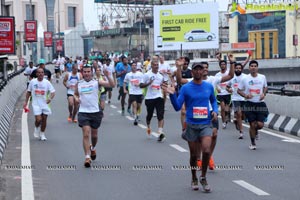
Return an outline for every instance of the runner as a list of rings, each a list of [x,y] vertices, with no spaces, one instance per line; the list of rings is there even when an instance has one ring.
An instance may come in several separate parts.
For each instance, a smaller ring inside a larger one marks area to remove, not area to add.
[[[126,74],[123,85],[124,93],[128,93],[127,88],[126,90],[128,83],[129,85],[129,101],[128,103],[132,105],[132,110],[134,118],[134,125],[138,125],[138,120],[139,116],[137,113],[137,112],[140,108],[142,101],[143,95],[143,91],[141,87],[140,89],[140,84],[143,80],[143,73],[137,71],[137,63],[133,62],[131,66],[132,70],[132,71]]]
[[[116,86],[116,76],[115,69],[113,65],[112,63],[111,65],[111,59],[107,59],[105,64],[104,65],[104,69],[108,70],[111,77],[114,81],[114,82]],[[111,101],[112,93],[113,88],[111,87],[107,88],[105,88],[106,93],[108,93],[108,102],[110,105]]]
[[[27,66],[24,72],[24,74],[27,78],[27,89],[29,84],[29,83],[32,78],[30,77],[31,73],[38,67],[33,66],[33,62],[31,61],[30,60],[29,64],[28,68]]]
[[[73,64],[72,67],[72,72],[70,72],[66,73],[63,82],[64,85],[67,89],[68,109],[69,111],[68,122],[72,122],[77,123],[77,119],[75,118],[78,110],[78,105],[75,101],[74,98],[74,94],[77,82],[82,79],[82,75],[79,73],[78,72],[78,68],[77,64]]]
[[[199,63],[194,63],[192,67],[193,81],[190,82],[182,86],[178,98],[176,95],[174,86],[163,86],[164,90],[170,93],[170,99],[173,106],[176,111],[179,111],[184,103],[186,107],[186,121],[187,125],[186,134],[186,138],[188,142],[190,151],[190,162],[192,177],[192,181],[191,186],[193,190],[199,190],[198,183],[197,174],[196,174],[198,154],[198,149],[201,145],[202,156],[203,160],[202,165],[202,169],[200,179],[200,184],[202,185],[204,192],[210,192],[211,189],[207,182],[206,178],[206,174],[210,157],[211,151],[212,131],[211,124],[211,120],[216,121],[217,117],[218,109],[213,87],[211,84],[204,81],[203,80],[204,67]],[[212,112],[209,112],[211,106],[213,108]]]
[[[49,104],[54,97],[55,95],[55,90],[51,83],[46,79],[44,77],[44,69],[39,67],[36,71],[37,78],[30,81],[26,94],[26,98],[23,107],[25,109],[27,108],[27,104],[30,97],[32,96],[32,104],[33,112],[35,116],[35,125],[34,134],[33,134],[35,138],[40,138],[40,140],[45,141],[48,139],[45,136],[45,131],[47,123],[47,117],[51,114],[51,110]],[[48,92],[50,92],[50,98],[48,98]]]
[[[249,135],[250,135],[251,143],[249,147],[252,150],[256,150],[257,146],[256,145],[255,138],[258,134],[258,130],[262,129],[264,125],[264,121],[265,121],[268,115],[268,109],[264,101],[266,95],[267,89],[267,81],[264,75],[258,73],[258,63],[255,59],[249,62],[249,68],[250,74],[246,75],[242,80],[238,87],[238,94],[239,94],[246,99],[245,106],[245,115],[247,119],[250,124]]]
[[[91,65],[87,64],[83,68],[83,80],[79,81],[75,89],[75,93],[74,97],[76,102],[80,104],[78,118],[79,125],[82,129],[83,137],[83,146],[85,157],[84,166],[88,168],[91,166],[91,159],[94,160],[96,159],[96,146],[98,139],[98,129],[101,124],[103,113],[99,106],[99,89],[102,87],[113,87],[114,85],[113,81],[110,77],[107,71],[104,71],[105,76],[107,77],[108,81],[98,80],[93,79],[92,69]],[[91,136],[91,144],[90,146],[90,134]]]
[[[37,69],[42,68],[44,72],[44,78],[48,80],[50,82],[51,82],[51,78],[52,74],[51,74],[50,70],[46,69],[45,66],[45,61],[44,59],[40,59],[39,62],[38,68],[32,71],[32,74],[31,72],[30,77],[31,79],[39,77],[37,75]]]
[[[156,109],[157,116],[158,122],[158,135],[159,133],[158,141],[162,143],[165,139],[165,134],[163,133],[164,117],[164,101],[162,97],[162,93],[161,86],[163,82],[163,77],[158,71],[159,66],[157,60],[152,60],[151,63],[151,70],[147,72],[144,76],[144,78],[140,85],[141,88],[147,88],[146,96],[145,97],[145,104],[147,108],[147,114],[146,118],[147,128],[147,133],[149,137],[151,134],[151,128],[150,126],[151,120],[153,116],[154,109]]]

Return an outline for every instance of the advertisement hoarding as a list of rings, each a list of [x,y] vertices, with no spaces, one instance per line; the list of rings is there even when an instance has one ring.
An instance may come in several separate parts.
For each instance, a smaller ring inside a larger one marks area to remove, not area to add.
[[[13,17],[0,17],[0,54],[15,54],[15,18]]]
[[[24,23],[25,31],[24,29],[25,33],[25,42],[37,42],[37,21],[35,20],[25,20]]]
[[[63,40],[56,40],[56,50],[57,52],[61,52],[63,49]]]
[[[218,3],[207,2],[209,3],[190,4],[186,4],[174,5],[154,6],[154,51],[180,50],[182,46],[182,50],[189,49],[215,49],[219,48],[218,15]]]
[[[52,32],[44,32],[44,47],[52,47],[53,40],[53,36]]]

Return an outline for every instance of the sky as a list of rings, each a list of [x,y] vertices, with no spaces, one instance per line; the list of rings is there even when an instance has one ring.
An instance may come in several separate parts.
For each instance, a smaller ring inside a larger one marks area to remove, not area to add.
[[[85,26],[88,31],[95,30],[99,30],[99,21],[98,17],[99,13],[97,13],[97,6],[94,2],[94,0],[85,0],[84,3],[84,20]],[[217,0],[215,1],[219,3],[219,11],[226,11],[227,9],[228,1],[230,0]],[[205,0],[205,2],[214,2],[214,0]]]

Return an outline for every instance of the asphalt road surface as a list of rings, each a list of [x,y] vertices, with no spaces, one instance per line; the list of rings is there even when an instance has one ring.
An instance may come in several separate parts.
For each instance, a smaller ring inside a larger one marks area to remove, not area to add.
[[[82,145],[82,133],[78,125],[67,121],[68,113],[67,106],[66,91],[62,84],[55,84],[56,94],[51,106],[53,113],[48,119],[46,133],[47,141],[43,142],[33,138],[34,117],[31,111],[29,114],[21,113],[25,95],[19,100],[11,129],[9,144],[6,150],[0,172],[0,199],[32,199],[61,200],[70,199],[74,200],[93,199],[116,200],[126,199],[137,200],[170,199],[179,200],[183,199],[238,200],[255,200],[260,199],[277,200],[300,199],[300,142],[299,138],[269,130],[260,131],[260,138],[257,142],[258,149],[254,151],[248,148],[250,142],[247,125],[245,127],[245,136],[243,140],[238,140],[238,134],[232,123],[225,129],[220,129],[218,140],[214,155],[216,166],[215,171],[208,171],[207,179],[212,188],[212,192],[207,194],[200,191],[192,191],[190,186],[191,180],[191,174],[189,168],[189,153],[187,143],[181,139],[180,112],[175,112],[168,100],[166,104],[164,132],[167,140],[163,143],[157,143],[157,118],[152,119],[152,138],[147,138],[145,122],[146,110],[144,106],[139,126],[133,126],[133,119],[127,114],[121,117],[120,104],[117,98],[117,92],[115,88],[111,104],[106,104],[105,113],[99,132],[99,141],[97,147],[97,158],[92,164],[92,168],[87,169],[83,166],[84,156]]]

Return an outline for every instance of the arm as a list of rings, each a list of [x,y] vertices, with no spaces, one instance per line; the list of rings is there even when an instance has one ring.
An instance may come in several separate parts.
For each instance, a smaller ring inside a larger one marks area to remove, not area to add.
[[[242,64],[243,67],[246,66],[246,65],[250,60],[252,53],[251,51],[248,51],[248,57],[247,58]],[[251,53],[250,54],[250,52],[251,52]]]
[[[25,109],[27,106],[28,101],[31,95],[31,93],[32,92],[28,91],[26,93],[25,103],[24,101],[23,108]]]
[[[103,86],[104,87],[113,87],[115,86],[113,80],[109,75],[109,72],[106,70],[104,70],[104,74],[106,77],[108,81],[100,80],[99,78],[99,85]]]
[[[47,105],[48,104],[51,102],[55,95],[55,92],[51,92],[53,93],[50,93],[50,97],[47,101]]]
[[[213,110],[212,113],[212,119],[213,121],[217,121],[218,110],[218,106],[216,98],[214,94],[214,91],[213,87],[212,87],[210,99],[210,102]]]
[[[63,80],[63,85],[68,89],[70,88],[67,86],[68,74],[66,74]]]
[[[169,95],[171,102],[176,112],[177,111],[181,110],[181,109],[184,102],[184,90],[183,88],[180,92],[178,98],[175,93]]]
[[[78,82],[75,87],[74,96],[75,102],[78,104],[80,104],[80,97],[78,89]]]
[[[232,54],[228,55],[228,56],[230,63],[230,69],[228,75],[227,75],[223,77],[222,76],[221,82],[225,82],[232,79],[234,76],[234,75],[235,59],[234,59]]]

